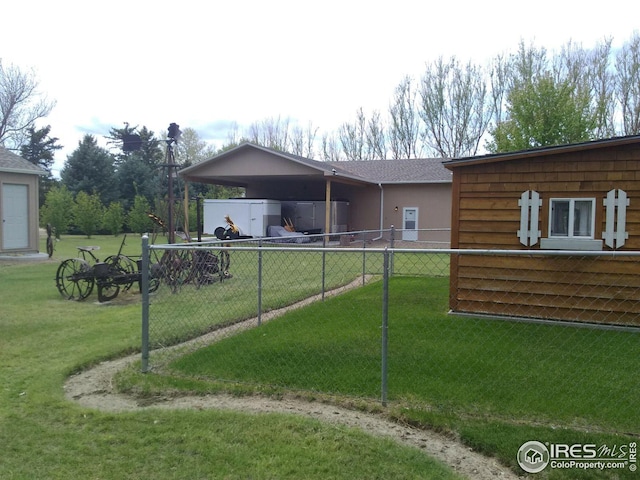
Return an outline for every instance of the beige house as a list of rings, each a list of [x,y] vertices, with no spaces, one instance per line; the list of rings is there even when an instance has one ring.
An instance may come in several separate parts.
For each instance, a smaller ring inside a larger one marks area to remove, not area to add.
[[[0,227],[0,254],[23,253],[37,253],[39,249],[39,213],[38,196],[39,176],[47,174],[44,170],[19,156],[0,146],[0,214],[1,218]]]
[[[392,225],[399,231],[396,238],[410,241],[435,242],[448,246],[451,217],[451,190],[452,174],[442,165],[442,159],[416,159],[322,162],[248,143],[243,143],[237,147],[177,172],[187,182],[205,183],[244,187],[248,198],[287,201],[321,201],[327,203],[334,201],[349,202],[348,231],[389,229]],[[329,218],[324,232],[329,232]]]

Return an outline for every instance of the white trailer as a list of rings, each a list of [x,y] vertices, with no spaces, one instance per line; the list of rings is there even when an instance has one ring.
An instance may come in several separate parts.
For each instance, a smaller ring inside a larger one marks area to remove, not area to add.
[[[267,237],[267,226],[274,225],[280,226],[282,221],[281,214],[281,202],[276,200],[262,199],[204,199],[203,204],[203,230],[205,234],[213,235],[218,227],[229,228],[224,218],[227,214],[240,230],[240,234],[244,236],[259,237]]]

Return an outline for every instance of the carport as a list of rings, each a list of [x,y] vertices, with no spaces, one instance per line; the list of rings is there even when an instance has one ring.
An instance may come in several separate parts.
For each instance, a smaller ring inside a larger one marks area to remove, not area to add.
[[[330,202],[336,200],[347,201],[358,205],[358,189],[361,193],[372,185],[377,189],[377,185],[368,180],[348,172],[335,163],[321,162],[248,143],[244,143],[210,159],[178,171],[178,175],[187,182],[192,182],[241,187],[246,188],[246,198],[258,198],[284,200],[325,201],[325,231],[330,232]],[[185,189],[185,199],[189,192]]]

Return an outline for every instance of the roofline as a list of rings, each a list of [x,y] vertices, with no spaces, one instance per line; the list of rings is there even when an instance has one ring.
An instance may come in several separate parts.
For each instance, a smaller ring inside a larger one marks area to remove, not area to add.
[[[189,172],[204,163],[223,158],[232,155],[241,149],[249,147],[257,149],[270,154],[278,156],[284,159],[313,169],[327,177],[334,178],[332,177],[342,178],[361,183],[374,184],[378,183],[352,174],[341,169],[338,171],[333,168],[334,171],[319,167],[309,162],[322,163],[312,159],[306,159],[306,162],[299,159],[294,155],[279,151],[271,148],[265,147],[249,142],[244,142],[239,145],[231,149],[216,155],[208,159],[180,170],[178,173],[181,176],[185,176],[190,177]]]
[[[398,181],[379,181],[374,183],[378,184],[387,185],[400,185],[423,184],[452,184],[452,179],[448,180],[434,180],[414,181],[410,180]]]
[[[454,159],[443,162],[444,167],[450,169],[458,167],[523,159],[535,157],[555,155],[561,153],[569,153],[600,148],[606,148],[634,144],[640,144],[640,135],[635,135],[631,136],[615,137],[607,139],[602,139],[573,144],[558,145],[518,151]]]
[[[39,171],[38,171],[31,169],[10,168],[4,167],[0,167],[0,172],[10,173],[27,174],[46,176],[49,173],[43,170]]]

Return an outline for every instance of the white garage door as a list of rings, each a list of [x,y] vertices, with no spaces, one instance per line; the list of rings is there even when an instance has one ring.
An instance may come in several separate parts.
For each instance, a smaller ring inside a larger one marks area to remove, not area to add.
[[[28,186],[16,184],[3,184],[2,189],[2,242],[3,250],[27,248],[29,236],[28,207]]]

